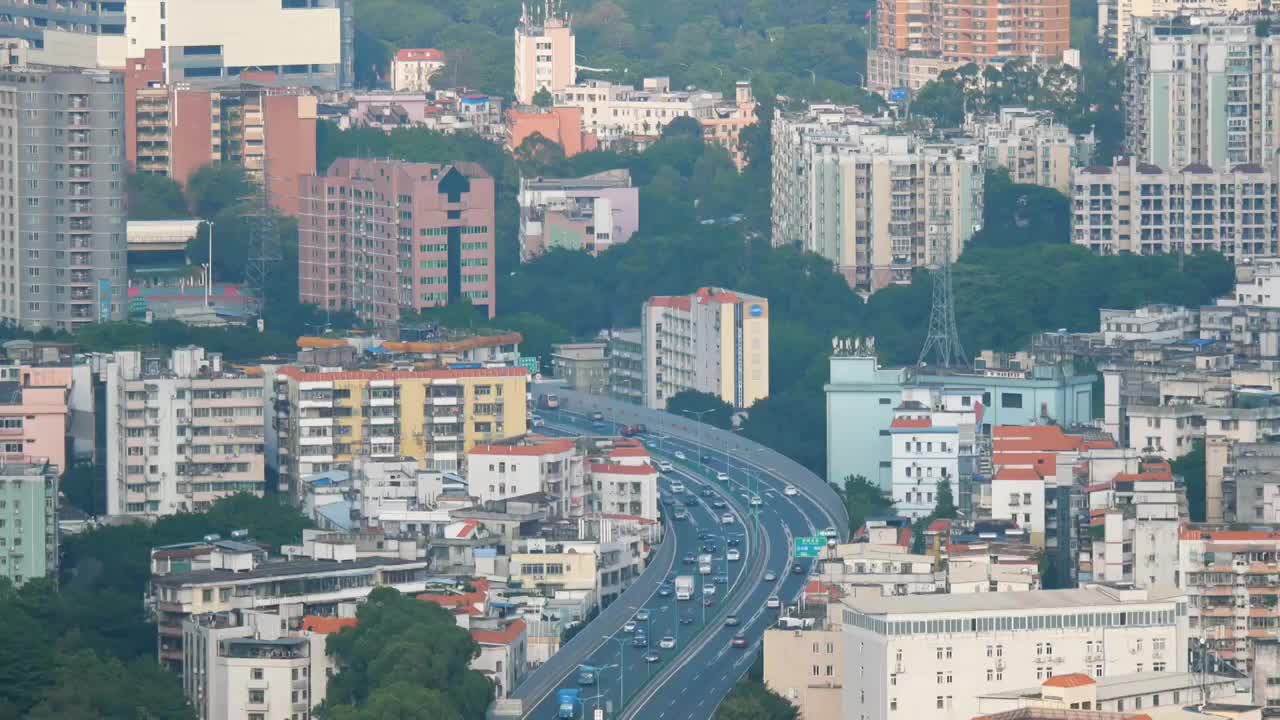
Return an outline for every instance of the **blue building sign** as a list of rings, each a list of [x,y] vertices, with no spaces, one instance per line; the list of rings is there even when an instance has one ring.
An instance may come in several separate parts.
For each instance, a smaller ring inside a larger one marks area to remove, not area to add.
[[[112,318],[112,314],[111,310],[112,302],[112,287],[110,279],[100,279],[98,291],[99,311],[99,322],[109,322]]]
[[[752,304],[749,309],[749,313],[751,317],[756,318],[763,316],[764,311],[762,305],[758,304]]]
[[[894,103],[905,103],[909,98],[910,93],[908,88],[894,88],[889,91],[889,102]]]

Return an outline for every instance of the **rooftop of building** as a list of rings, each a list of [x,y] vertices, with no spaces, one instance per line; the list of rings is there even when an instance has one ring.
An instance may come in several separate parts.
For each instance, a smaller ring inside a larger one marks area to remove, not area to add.
[[[546,455],[561,454],[573,451],[577,447],[577,443],[572,439],[556,438],[542,438],[538,436],[527,436],[519,440],[508,443],[481,445],[477,445],[468,451],[468,455],[522,456],[531,457],[540,457]]]
[[[973,720],[1152,720],[1148,714],[1071,709],[1032,707],[1024,707],[997,713],[976,716]]]
[[[522,619],[517,618],[498,629],[472,628],[470,632],[471,636],[477,643],[491,645],[509,645],[525,634],[527,626]]]
[[[355,617],[348,618],[313,616],[304,616],[301,629],[318,634],[334,634],[346,628],[354,628],[359,623]]]
[[[1017,610],[1029,611],[1101,606],[1119,606],[1131,602],[1165,602],[1181,596],[1175,588],[1155,588],[1143,591],[1118,591],[1102,586],[1062,590],[1037,590],[1007,593],[994,593],[914,595],[877,598],[853,598],[844,600],[847,606],[864,614],[885,615],[933,614]]]
[[[445,62],[446,58],[443,52],[437,49],[431,48],[404,48],[397,51],[395,58],[396,61],[405,62],[422,61]]]
[[[529,179],[522,179],[522,189],[542,191],[557,191],[590,190],[612,188],[626,188],[632,186],[629,169],[619,168],[599,172],[576,178],[550,178],[541,176]]]
[[[390,557],[367,557],[349,561],[315,560],[293,560],[277,559],[266,562],[251,570],[243,571],[219,570],[205,570],[172,574],[153,578],[152,583],[169,586],[201,585],[314,575],[342,574],[380,568],[395,570],[426,569],[430,563],[424,560],[403,560]]]
[[[1234,678],[1223,675],[1202,676],[1196,673],[1162,672],[1145,672],[1103,676],[1096,679],[1080,673],[1057,675],[1043,682],[1040,686],[988,693],[984,693],[981,697],[1012,699],[1041,697],[1043,687],[1076,687],[1095,684],[1097,700],[1104,701],[1135,696],[1162,693],[1180,689],[1199,688],[1204,681],[1210,684],[1231,684],[1237,682]]]
[[[653,296],[647,301],[650,306],[667,307],[683,310],[690,310],[694,302],[701,304],[735,304],[749,302],[766,302],[766,298],[716,287],[702,287],[690,295],[670,296]]]
[[[278,374],[298,382],[315,382],[349,380],[369,381],[428,380],[442,380],[476,378],[528,377],[530,373],[526,368],[520,367],[486,368],[467,368],[416,370],[405,370],[382,364],[376,364],[366,368],[336,371],[300,367],[291,365],[277,369]]]

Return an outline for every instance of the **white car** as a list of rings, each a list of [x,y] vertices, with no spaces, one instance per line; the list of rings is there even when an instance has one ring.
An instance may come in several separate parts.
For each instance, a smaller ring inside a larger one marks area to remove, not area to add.
[[[683,483],[678,481],[671,483],[671,492],[677,495],[685,493],[685,487]]]
[[[711,596],[716,594],[716,586],[713,584],[704,584],[702,587],[702,591],[704,596]]]
[[[674,649],[676,645],[675,637],[669,636],[664,636],[659,643],[659,647],[662,649]]]
[[[725,472],[721,472],[717,471],[715,476],[717,481],[724,483],[729,482],[730,478]]]
[[[656,464],[657,467],[660,472],[672,472],[674,468],[671,462],[659,460]]]
[[[784,489],[783,494],[786,496],[794,496],[798,495],[798,491],[796,487],[792,485],[787,485]]]
[[[684,461],[687,459],[685,455],[682,451],[676,450],[673,455],[678,460]]]
[[[735,548],[731,548],[727,551],[726,556],[728,561],[739,561],[741,558],[739,550]]]
[[[732,524],[735,522],[735,518],[733,514],[729,513],[722,514],[720,519],[722,524]]]
[[[634,633],[637,627],[637,623],[633,621],[627,621],[622,628],[624,633]]]
[[[780,599],[776,596],[770,596],[766,602],[766,607],[769,609],[780,609]]]
[[[762,499],[758,496],[752,496],[750,499],[750,505],[754,507],[758,507],[762,505]]]

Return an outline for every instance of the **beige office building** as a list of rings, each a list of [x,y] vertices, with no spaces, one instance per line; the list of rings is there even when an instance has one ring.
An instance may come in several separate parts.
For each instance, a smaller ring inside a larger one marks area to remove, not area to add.
[[[645,402],[648,407],[662,409],[673,395],[685,390],[693,390],[715,395],[736,408],[744,408],[769,395],[769,316],[767,299],[717,288],[700,288],[694,294],[683,296],[654,296],[645,303],[642,314]]]
[[[521,19],[514,30],[514,90],[517,104],[530,105],[539,90],[545,89],[553,93],[576,83],[576,44],[569,15],[560,8],[559,2],[525,4]]]

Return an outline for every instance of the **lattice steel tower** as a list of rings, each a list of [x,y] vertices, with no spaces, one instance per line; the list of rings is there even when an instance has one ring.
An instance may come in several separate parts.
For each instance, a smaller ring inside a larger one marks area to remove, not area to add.
[[[918,365],[924,365],[932,353],[935,366],[946,368],[960,367],[968,368],[970,363],[961,344],[955,318],[950,249],[934,240],[934,258],[940,258],[940,263],[934,269],[931,280],[932,290],[931,310],[927,337],[918,360]]]

